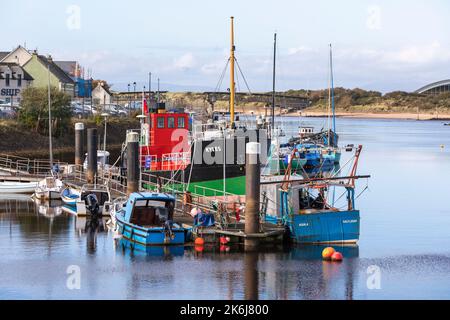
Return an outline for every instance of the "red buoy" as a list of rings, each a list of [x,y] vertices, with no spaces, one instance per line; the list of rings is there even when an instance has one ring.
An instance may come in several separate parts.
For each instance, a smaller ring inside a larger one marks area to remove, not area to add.
[[[326,260],[330,260],[332,256],[335,252],[335,249],[332,247],[329,247],[325,248],[322,252],[322,258]]]
[[[333,253],[331,257],[331,260],[334,261],[339,262],[343,260],[343,256],[339,251],[338,253],[337,251]]]
[[[195,242],[194,240],[195,245],[200,245],[198,246],[204,245],[204,239],[200,237],[199,237],[195,239]]]
[[[224,245],[229,243],[230,239],[229,237],[221,236],[219,240],[220,240],[220,244]]]

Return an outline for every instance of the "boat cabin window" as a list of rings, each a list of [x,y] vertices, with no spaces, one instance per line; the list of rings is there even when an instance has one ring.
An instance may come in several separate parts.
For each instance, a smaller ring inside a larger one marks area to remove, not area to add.
[[[164,117],[158,117],[157,120],[157,128],[164,128]]]
[[[299,208],[300,210],[307,209],[327,209],[328,207],[326,204],[326,200],[324,197],[323,192],[319,192],[315,195],[311,194],[307,189],[301,188],[303,189],[299,189]]]
[[[183,117],[179,117],[178,120],[178,128],[185,128],[185,118]]]
[[[157,201],[149,200],[137,200],[135,203],[132,214],[129,222],[143,227],[154,226],[160,226],[166,221],[172,219],[173,213],[173,207],[174,207],[172,202]]]
[[[173,117],[168,117],[168,128],[175,128],[175,118]]]

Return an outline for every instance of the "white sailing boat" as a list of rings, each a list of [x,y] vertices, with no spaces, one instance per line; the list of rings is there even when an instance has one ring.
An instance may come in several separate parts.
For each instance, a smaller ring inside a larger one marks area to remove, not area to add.
[[[38,183],[38,185],[35,190],[34,196],[38,199],[52,200],[53,199],[60,199],[61,197],[61,190],[62,192],[64,186],[63,182],[59,179],[53,176],[50,176],[45,178]]]
[[[54,176],[53,169],[53,163],[52,140],[51,101],[50,80],[50,76],[49,65],[48,66],[48,98],[49,132],[49,161],[51,173],[51,176],[45,178],[39,182],[35,190],[34,197],[41,200],[61,199],[61,192],[63,188],[63,184],[61,180]]]

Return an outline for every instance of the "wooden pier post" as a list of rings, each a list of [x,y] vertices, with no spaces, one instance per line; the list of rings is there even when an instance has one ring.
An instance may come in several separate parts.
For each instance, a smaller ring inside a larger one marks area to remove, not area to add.
[[[96,128],[91,128],[87,129],[87,154],[88,152],[87,161],[87,168],[86,179],[88,183],[93,184],[95,183],[95,180],[97,173],[97,130]]]
[[[140,171],[139,160],[139,134],[135,132],[131,132],[127,134],[127,193],[128,195],[134,192],[139,192],[139,178],[140,174],[139,169]]]
[[[84,123],[76,123],[75,126],[75,165],[77,166],[81,166],[83,165],[84,147]]]
[[[260,207],[260,164],[261,144],[256,142],[250,142],[246,144],[246,195],[245,218],[245,234],[254,234],[259,233],[260,229],[259,213]],[[256,247],[259,243],[258,239],[254,238],[246,238],[244,242],[245,249],[251,249]]]

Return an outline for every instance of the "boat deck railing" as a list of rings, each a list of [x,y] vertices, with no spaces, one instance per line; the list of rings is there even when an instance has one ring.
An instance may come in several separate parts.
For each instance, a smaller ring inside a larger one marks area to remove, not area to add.
[[[192,185],[171,179],[158,176],[152,173],[141,173],[140,191],[151,191],[168,193],[174,196],[176,200],[176,205],[175,209],[178,214],[187,214],[194,208],[198,208],[205,212],[209,212],[216,215],[225,210],[229,212],[241,206],[244,202],[241,196],[230,193],[225,191],[197,185]],[[110,166],[106,169],[101,171],[100,167],[96,177],[96,185],[106,185],[112,194],[113,198],[121,197],[125,197],[127,193],[127,177],[121,175],[118,167]],[[81,166],[76,166],[70,177],[79,184],[87,184],[86,173]]]

